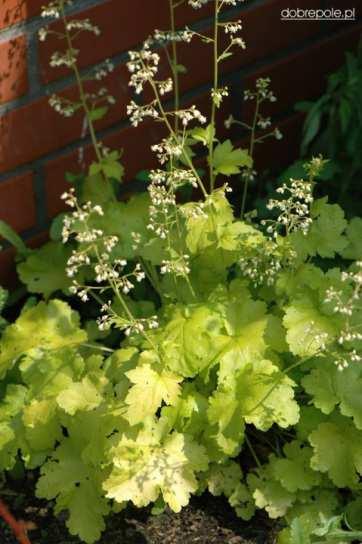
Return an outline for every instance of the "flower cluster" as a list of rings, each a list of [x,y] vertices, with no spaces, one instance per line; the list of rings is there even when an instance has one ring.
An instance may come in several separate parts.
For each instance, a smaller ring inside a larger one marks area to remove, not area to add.
[[[255,87],[256,87],[255,91],[247,90],[244,91],[244,101],[253,100],[258,100],[261,102],[265,100],[272,102],[276,102],[276,97],[270,89],[270,85],[271,81],[269,77],[265,78],[258,78]]]
[[[228,87],[224,86],[226,87],[217,88],[213,88],[211,92],[211,96],[213,101],[217,108],[219,108],[222,102],[223,98],[228,96],[229,92]]]
[[[209,0],[188,0],[188,4],[195,9],[199,9],[209,2]]]
[[[167,179],[167,173],[159,170],[150,172],[150,178],[151,182],[148,189],[151,201],[151,204],[149,208],[149,223],[146,227],[162,239],[165,239],[170,231],[176,220],[176,199],[174,191],[172,187],[167,187],[165,183]]]
[[[174,274],[176,276],[187,276],[190,272],[189,261],[191,257],[187,254],[184,254],[176,256],[171,260],[163,260],[161,266],[160,270],[161,274],[165,274],[170,273]]]
[[[53,94],[49,99],[49,104],[54,110],[60,114],[65,117],[70,117],[74,115],[77,110],[81,107],[81,104],[70,100],[64,97]]]
[[[114,68],[113,64],[110,60],[106,60],[100,65],[83,76],[81,74],[78,68],[77,63],[79,51],[73,44],[73,40],[82,32],[89,32],[96,36],[100,36],[100,29],[88,19],[68,19],[65,14],[64,8],[68,5],[72,4],[72,1],[61,0],[57,0],[42,8],[42,17],[62,18],[63,22],[63,32],[47,27],[41,28],[38,33],[40,41],[45,41],[49,35],[54,35],[59,39],[63,40],[68,46],[64,51],[56,51],[52,53],[50,60],[50,66],[55,68],[64,66],[72,70],[76,78],[79,89],[79,99],[74,101],[64,97],[52,95],[49,101],[50,106],[54,108],[57,112],[65,117],[70,117],[82,108],[85,113],[89,127],[93,123],[94,115],[94,111],[97,110],[97,119],[100,114],[104,115],[108,109],[105,105],[113,105],[115,101],[114,97],[110,95],[105,87],[91,93],[87,93],[84,86],[85,81],[93,80],[100,81],[106,77]],[[99,109],[101,105],[103,108]]]
[[[111,59],[106,59],[105,61],[94,70],[93,77],[95,80],[100,81],[106,77],[111,73],[114,71],[114,64],[109,60]]]
[[[131,124],[136,128],[145,118],[149,117],[155,119],[159,118],[159,113],[157,109],[157,104],[156,99],[150,103],[146,105],[139,105],[133,100],[127,105],[127,114],[129,117]]]
[[[191,30],[186,26],[183,30],[173,31],[168,30],[168,31],[155,30],[153,37],[149,39],[156,42],[164,43],[163,44],[171,42],[181,42],[190,43],[192,39],[195,35],[195,32]]]
[[[51,1],[48,5],[42,7],[41,14],[42,17],[45,18],[51,17],[52,18],[60,18],[64,7],[69,6],[73,4],[73,0],[53,0],[55,1]]]
[[[270,210],[278,210],[279,214],[276,220],[262,220],[263,225],[270,224],[267,228],[267,232],[276,238],[281,227],[285,230],[287,234],[297,230],[301,231],[305,235],[308,233],[312,220],[310,216],[310,206],[313,201],[313,183],[309,181],[290,179],[290,184],[284,184],[275,191],[282,195],[286,194],[286,198],[282,199],[270,199],[266,207]]]
[[[69,68],[73,67],[77,61],[78,53],[79,55],[79,50],[74,48],[68,50],[63,53],[56,51],[51,55],[50,64],[51,67],[56,67],[65,66]]]
[[[175,159],[179,159],[183,153],[184,149],[183,143],[181,139],[179,141],[173,134],[167,138],[165,138],[159,143],[151,146],[152,151],[155,152],[160,163],[161,164],[165,164],[169,161]]]
[[[130,51],[129,54],[130,60],[127,64],[127,68],[131,74],[129,86],[134,88],[136,94],[140,94],[144,89],[145,84],[151,81],[153,81],[158,71],[160,60],[160,55],[157,53],[151,50],[149,41],[145,41],[141,50],[139,51]]]
[[[239,264],[242,274],[250,280],[256,286],[265,285],[270,286],[274,285],[279,272],[284,266],[289,266],[295,257],[295,254],[291,248],[283,247],[279,246],[274,240],[263,240],[256,244],[251,246],[245,246],[242,256],[239,261]]]
[[[123,331],[126,336],[130,336],[134,334],[145,334],[146,331],[158,328],[159,324],[158,317],[154,315],[148,318],[132,318],[128,316],[121,316],[113,308],[111,299],[108,302],[102,305],[101,310],[102,315],[97,320],[99,330],[104,331],[108,330],[113,326]]]
[[[355,349],[356,343],[362,342],[362,332],[360,322],[353,317],[361,310],[362,288],[362,261],[356,261],[355,265],[349,271],[341,272],[341,287],[331,286],[326,289],[324,302],[332,308],[332,312],[340,316],[343,320],[343,324],[339,333],[338,340],[338,344],[343,351],[340,350],[333,354],[337,366],[341,371],[348,366],[350,362],[358,362],[362,361],[362,354]]]

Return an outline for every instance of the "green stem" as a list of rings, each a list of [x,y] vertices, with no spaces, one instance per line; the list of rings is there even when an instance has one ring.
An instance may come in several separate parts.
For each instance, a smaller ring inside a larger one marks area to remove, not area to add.
[[[162,298],[162,290],[159,281],[157,273],[154,266],[141,257],[140,258],[140,262],[152,286],[161,298]]]
[[[219,0],[215,0],[214,26],[213,49],[213,64],[214,72],[213,89],[214,93],[217,92],[219,76],[218,71],[218,49],[219,27],[218,23],[219,21]],[[212,139],[210,139],[208,151],[209,168],[210,182],[210,189],[211,193],[214,189],[215,183],[215,177],[213,165],[214,143]],[[215,99],[212,97],[211,119],[210,123],[212,127],[215,127],[216,115],[216,106]]]
[[[255,138],[256,129],[260,106],[260,100],[258,95],[256,99],[256,104],[253,121],[251,129],[251,135],[249,149],[249,156],[253,159],[254,150],[255,144],[256,139]],[[245,212],[247,195],[248,191],[249,177],[246,177],[244,183],[240,217],[243,219]],[[250,173],[250,168],[249,171]]]
[[[178,65],[178,54],[176,41],[173,38],[172,43],[172,58],[171,69],[173,74],[174,88],[174,108],[176,112],[179,109],[180,105],[180,90],[179,86]],[[175,6],[173,0],[169,0],[170,12],[171,29],[173,36],[176,30],[175,13]],[[175,130],[177,133],[179,125],[179,118],[175,115]]]
[[[245,435],[245,441],[256,463],[259,469],[263,468],[262,467],[262,465],[251,443],[246,433]]]
[[[162,102],[160,97],[156,86],[153,80],[150,79],[149,82],[151,86],[153,91],[163,120],[169,132],[175,143],[179,143],[177,135],[170,123],[167,117],[167,115],[163,107]],[[207,192],[200,177],[191,160],[187,153],[183,153],[186,160],[187,164],[193,173],[203,194],[205,198],[208,196]]]
[[[285,369],[281,371],[281,376],[280,376],[269,390],[255,406],[244,415],[248,416],[251,415],[253,412],[257,410],[260,406],[264,404],[264,403],[270,395],[276,388],[280,383],[281,379],[289,372],[294,369],[300,366],[309,360],[317,355],[318,354],[313,354],[313,355],[306,357],[299,361],[295,363],[294,363]]]
[[[76,61],[72,65],[72,69],[74,73],[78,87],[80,100],[87,119],[88,127],[91,139],[95,152],[98,161],[101,162],[102,158],[100,152],[95,130],[91,117],[90,112],[87,101],[83,83]],[[66,40],[68,49],[72,52],[74,49],[71,36],[67,28],[67,21],[64,9],[64,2],[61,2],[60,8],[61,12],[61,15],[64,27]]]

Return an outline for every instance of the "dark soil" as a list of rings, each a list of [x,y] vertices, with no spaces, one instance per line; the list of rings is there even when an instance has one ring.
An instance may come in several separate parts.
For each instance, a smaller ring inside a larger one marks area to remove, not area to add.
[[[98,544],[270,544],[274,543],[273,532],[273,527],[267,519],[260,516],[247,524],[238,518],[225,499],[214,497],[206,493],[202,497],[194,497],[188,506],[179,515],[167,510],[163,514],[153,517],[148,509],[137,509],[129,508],[121,513],[110,516],[107,521],[107,528]],[[31,482],[27,482],[21,489],[12,494],[3,497],[16,517],[34,523],[36,528],[28,533],[32,544],[80,544],[80,540],[70,536],[65,525],[66,515],[54,516],[50,505],[35,498],[32,492],[23,492],[32,488]],[[0,544],[17,544],[16,540],[7,526],[0,520]]]

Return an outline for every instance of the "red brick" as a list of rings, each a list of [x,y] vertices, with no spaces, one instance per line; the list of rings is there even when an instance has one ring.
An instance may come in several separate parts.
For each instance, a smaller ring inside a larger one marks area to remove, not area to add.
[[[155,28],[169,28],[169,0],[157,0],[157,9],[152,2],[142,0],[107,0],[102,4],[82,12],[73,18],[89,18],[94,23],[98,25],[102,34],[96,38],[88,33],[82,33],[74,42],[76,47],[80,50],[79,65],[85,67],[102,61],[106,58],[124,52],[140,43],[150,35]],[[65,75],[69,72],[62,67],[55,69],[49,67],[49,60],[53,51],[60,48],[60,43],[58,39],[50,36],[47,40],[39,44],[39,51],[43,82],[48,82]],[[202,10],[194,10],[190,7],[183,7],[178,10],[178,22],[181,27],[203,17],[211,12],[211,5],[206,5]],[[62,32],[62,23],[54,23],[54,29]]]
[[[71,118],[64,118],[52,109],[48,103],[48,98],[45,97],[5,114],[0,120],[0,173],[32,161],[55,150],[59,149],[72,142],[81,139],[83,131],[83,115],[79,113]],[[113,107],[105,119],[96,123],[97,129],[106,127],[118,120],[120,116],[120,110],[125,112],[125,104],[129,101],[128,88],[124,78],[124,67],[120,66],[105,82],[112,93],[118,97],[117,106]],[[61,94],[72,99],[77,99],[77,89],[73,87]],[[91,83],[89,87],[91,91],[95,84]]]
[[[267,56],[282,50],[292,45],[296,46],[319,32],[320,26],[318,22],[294,22],[285,23],[280,20],[280,13],[285,4],[285,0],[270,0],[260,5],[251,5],[246,11],[241,13],[243,28],[242,35],[248,47],[244,50],[236,48],[233,56],[222,63],[220,67],[220,73],[226,73],[236,69],[240,69]],[[180,78],[180,85],[183,92],[193,87],[202,85],[212,80],[211,45],[200,43],[195,47],[188,44],[179,44],[179,62],[188,67],[188,72]],[[221,34],[220,50],[228,44],[228,38]],[[304,0],[306,6],[314,7],[320,3],[315,0]],[[295,0],[289,4],[296,4],[298,0]]]
[[[266,139],[263,143],[256,146],[255,153],[255,164],[258,171],[268,170],[277,171],[293,163],[299,157],[299,153],[304,115],[299,112],[285,119],[281,122],[277,124],[281,130],[283,135],[283,139],[278,141],[274,138]]]
[[[68,208],[60,197],[64,191],[68,190],[70,186],[65,177],[66,172],[77,173],[85,171],[86,164],[79,162],[79,152],[74,152],[68,155],[59,157],[45,164],[44,168],[45,174],[45,184],[47,213],[49,219]]]
[[[113,149],[119,149],[123,151],[121,160],[126,169],[125,176],[125,180],[132,180],[139,171],[145,169],[153,167],[157,164],[154,154],[149,147],[160,140],[163,134],[163,129],[160,125],[150,122],[146,122],[136,128],[129,127],[116,131],[108,136],[104,141],[105,144]],[[64,203],[60,199],[61,194],[70,187],[65,178],[65,172],[77,173],[86,171],[86,168],[93,159],[93,153],[92,149],[89,145],[84,151],[81,162],[78,151],[59,157],[48,162],[44,165],[46,192],[46,198],[48,217],[51,218],[65,209]]]
[[[27,66],[27,48],[25,36],[20,36],[0,44],[0,64],[1,68],[0,77],[0,103],[4,103],[19,97],[27,92],[28,85]]]
[[[31,171],[20,176],[4,181],[0,183],[0,218],[8,223],[18,232],[29,229],[35,225],[36,221],[36,208],[33,187],[33,177]]]
[[[266,104],[265,114],[275,116],[291,111],[296,101],[316,98],[322,93],[325,87],[325,73],[336,69],[343,60],[343,51],[347,45],[356,42],[358,37],[356,32],[347,32],[336,39],[324,40],[291,56],[266,66],[250,75],[245,80],[240,82],[246,88],[252,87],[257,77],[263,77],[270,76],[272,80],[272,87],[278,98],[277,102],[270,104]],[[126,180],[131,180],[141,170],[155,166],[156,162],[150,146],[162,138],[161,126],[151,122],[142,124],[136,129],[132,127],[116,131],[107,138],[105,143],[111,147],[124,150],[122,161],[126,169],[125,176]],[[48,214],[50,218],[63,209],[59,197],[67,185],[63,178],[66,171],[80,172],[83,168],[79,163],[77,153],[53,160],[45,165],[46,177]],[[218,135],[222,138],[230,137],[230,133],[224,128],[223,121],[232,110],[230,100],[226,99],[218,120]],[[209,93],[205,92],[191,99],[203,112],[207,112],[210,105]],[[252,115],[252,104],[248,102],[243,103],[240,88],[240,119],[246,120]],[[281,143],[274,141],[279,145],[278,149],[284,149],[288,136]],[[85,152],[85,157],[90,160],[88,148]],[[301,117],[296,116],[297,121],[301,123]],[[236,117],[238,112],[233,112]],[[282,156],[288,158],[288,154]],[[293,146],[295,150],[295,140]]]
[[[82,67],[99,62],[105,58],[120,52],[126,51],[147,37],[155,27],[168,28],[168,2],[164,1],[165,9],[157,11],[150,7],[146,9],[149,18],[145,17],[135,23],[136,6],[112,0],[102,5],[83,13],[96,21],[104,31],[99,39],[83,34],[76,43],[81,52],[79,62]],[[250,7],[244,11],[240,10],[236,17],[242,17],[245,30],[245,36],[248,46],[246,52],[236,51],[235,55],[221,66],[223,71],[255,60],[291,44],[295,44],[317,33],[320,27],[319,22],[283,23],[280,19],[280,12],[285,4],[285,0],[268,0],[265,4]],[[188,75],[181,77],[182,90],[207,82],[211,77],[211,62],[200,62],[200,58],[210,57],[211,46],[200,42],[196,38],[192,44],[179,44],[180,62],[189,68]],[[50,39],[40,45],[40,56],[44,83],[68,74],[67,70],[60,68],[54,69],[49,67],[49,59],[52,52],[60,47],[58,39]],[[205,12],[206,8],[210,11],[210,4],[201,11],[183,8],[179,18],[179,24],[190,23]],[[119,21],[123,21],[124,28],[132,28],[133,32],[124,32],[120,38],[119,31]],[[306,7],[316,7],[316,0],[305,0]],[[257,33],[263,36],[263,40],[255,39],[255,28],[259,28]],[[112,18],[107,14],[110,7],[115,14]],[[162,71],[169,70],[166,60]],[[206,35],[211,32],[210,28],[203,31]],[[227,39],[225,35],[222,44],[227,45]],[[90,47],[90,39],[97,46]],[[297,4],[297,0],[292,0],[291,5]],[[136,4],[143,0],[136,0]],[[321,5],[319,0],[317,6]]]
[[[0,29],[4,28],[23,21],[28,18],[32,17],[39,14],[41,6],[45,4],[44,0],[1,0],[0,11]]]

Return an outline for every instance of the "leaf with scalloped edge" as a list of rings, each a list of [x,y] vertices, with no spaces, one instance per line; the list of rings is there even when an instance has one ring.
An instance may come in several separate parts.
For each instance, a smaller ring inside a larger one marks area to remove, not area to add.
[[[67,275],[65,269],[69,258],[72,252],[71,248],[66,246],[60,242],[48,242],[38,249],[32,251],[26,259],[17,265],[17,271],[21,280],[27,287],[29,293],[42,293],[46,299],[53,293],[60,290],[69,295],[69,288],[72,284],[72,280]]]
[[[189,436],[175,432],[167,436],[160,442],[159,437],[148,430],[139,433],[137,439],[133,440],[123,436],[118,444],[111,452],[113,470],[104,485],[108,498],[112,498],[118,502],[131,501],[138,507],[142,507],[156,501],[160,494],[173,511],[178,512],[189,503],[190,494],[197,490],[198,484],[195,473],[207,469],[208,461],[205,449],[193,441]]]
[[[41,475],[36,488],[36,493],[38,497],[56,501],[55,513],[65,510],[69,510],[69,517],[66,523],[71,534],[78,535],[86,544],[91,544],[97,541],[105,527],[104,517],[110,510],[102,491],[102,471],[99,466],[93,466],[82,459],[82,454],[85,444],[74,435],[63,440],[49,460],[41,467]]]
[[[211,304],[198,304],[190,306],[175,305],[168,308],[170,319],[164,328],[156,332],[156,337],[159,344],[162,361],[166,364],[169,369],[179,375],[186,377],[191,377],[198,374],[212,363],[222,351],[229,340],[220,334],[222,323],[220,316],[213,308]]]
[[[220,143],[215,147],[214,151],[212,164],[215,174],[222,174],[228,176],[240,173],[242,168],[252,168],[253,160],[246,149],[234,149],[234,148],[230,140],[227,140],[222,143]]]
[[[275,479],[280,482],[287,491],[294,493],[299,490],[309,490],[316,486],[320,483],[321,477],[319,473],[312,470],[310,466],[310,462],[312,454],[312,449],[300,442],[295,440],[285,445],[283,449],[285,454],[285,458],[280,458],[273,456],[270,460],[271,469]]]
[[[65,302],[58,300],[52,300],[47,304],[41,301],[38,305],[24,311],[18,318],[15,323],[7,327],[0,341],[0,379],[6,372],[19,356],[30,353],[32,349],[52,350],[62,348],[66,346],[76,346],[86,341],[86,333],[79,326],[79,315],[69,307]]]
[[[68,414],[73,415],[78,411],[87,411],[95,409],[103,401],[102,396],[96,387],[88,377],[84,377],[80,382],[73,382],[57,396],[57,404]]]
[[[307,234],[305,235],[300,231],[293,232],[290,236],[293,245],[299,255],[304,259],[308,256],[314,256],[318,255],[325,258],[334,258],[335,254],[343,251],[348,244],[348,240],[344,234],[347,224],[343,211],[338,204],[329,204],[327,197],[315,200],[311,208],[311,216],[313,221]]]
[[[236,378],[236,383],[235,396],[239,401],[242,415],[246,423],[252,424],[257,428],[264,431],[268,430],[274,423],[283,428],[296,424],[299,419],[299,406],[294,397],[294,388],[296,384],[287,376],[280,371],[271,361],[264,359],[247,364],[238,374]]]
[[[134,369],[127,372],[126,374],[128,378],[132,383],[125,401],[128,406],[127,415],[128,420],[132,425],[140,423],[148,416],[154,415],[161,405],[163,400],[166,404],[171,405],[176,403],[181,390],[179,383],[183,380],[179,376],[166,370],[158,371],[152,368],[150,364],[143,364]]]
[[[309,439],[313,449],[313,455],[311,461],[311,467],[315,470],[328,473],[329,477],[337,487],[347,487],[354,488],[358,483],[360,475],[362,475],[362,432],[356,429],[352,422],[343,416],[335,415],[329,421],[322,423],[310,434]]]
[[[314,405],[318,408],[325,414],[330,414],[337,405],[342,415],[352,417],[355,425],[358,429],[362,430],[362,400],[361,396],[362,384],[362,370],[361,366],[355,363],[351,362],[349,366],[341,371],[337,367],[332,360],[321,360],[317,366],[312,369],[310,373],[302,379],[302,384],[307,393],[312,396]]]
[[[302,357],[308,357],[318,353],[323,346],[335,339],[338,330],[332,317],[329,317],[322,314],[309,298],[305,297],[294,300],[291,304],[286,307],[283,323],[287,331],[287,340],[291,352],[295,355]]]
[[[247,483],[255,502],[255,505],[259,508],[265,509],[271,519],[275,519],[284,516],[295,500],[295,494],[288,491],[278,482],[273,479],[273,476],[269,465],[264,465],[262,468],[258,469],[255,474],[249,473],[247,477]]]
[[[362,218],[358,217],[353,217],[349,223],[346,230],[346,234],[348,242],[348,244],[341,252],[342,257],[346,259],[358,260],[362,260]]]

